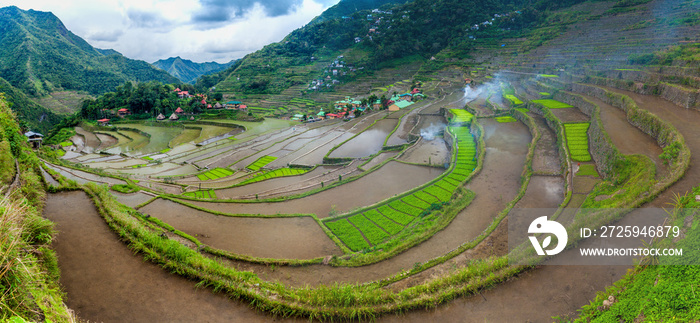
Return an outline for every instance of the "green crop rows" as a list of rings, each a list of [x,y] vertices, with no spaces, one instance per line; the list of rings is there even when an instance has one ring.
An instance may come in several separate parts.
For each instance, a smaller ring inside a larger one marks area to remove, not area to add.
[[[199,190],[201,191],[189,192],[182,194],[184,196],[191,197],[199,199],[216,199],[216,195],[214,190]]]
[[[510,116],[502,116],[500,117],[496,117],[495,120],[500,123],[506,123],[515,122],[518,120]]]
[[[455,116],[450,121],[454,123],[459,123],[470,122],[473,118],[473,114],[465,110],[461,109],[451,109],[450,112]]]
[[[247,166],[247,168],[253,171],[257,171],[268,164],[277,159],[277,157],[271,156],[264,156],[262,157],[261,157],[251,164]]]
[[[349,248],[354,251],[359,251],[383,243],[400,232],[414,221],[418,221],[437,206],[449,202],[457,189],[474,170],[477,164],[476,157],[476,145],[473,136],[470,132],[469,127],[450,127],[450,131],[454,134],[456,140],[457,152],[453,171],[431,185],[426,186],[422,189],[378,207],[354,214],[347,218],[333,219],[324,222],[330,231],[334,234]],[[466,118],[458,122],[466,122]]]
[[[374,245],[376,245],[384,241],[389,235],[375,224],[364,216],[363,214],[358,214],[347,219],[358,228],[359,228],[366,238]]]
[[[232,170],[224,168],[215,168],[204,173],[197,175],[198,179],[202,181],[213,180],[233,175],[234,173]]]
[[[395,222],[381,214],[377,210],[373,209],[366,212],[364,214],[368,219],[375,223],[382,228],[391,235],[394,235],[400,231],[404,228],[404,226]]]
[[[381,214],[394,221],[403,225],[408,225],[415,217],[411,215],[398,211],[392,208],[387,205],[383,205],[377,209]]]
[[[513,95],[509,94],[503,96],[509,100],[512,104],[517,105],[523,104],[523,100],[522,102],[520,99]]]
[[[576,173],[577,176],[591,176],[598,177],[599,175],[597,172],[594,164],[584,164],[580,165],[578,170]]]
[[[574,107],[570,105],[562,102],[551,99],[540,99],[538,100],[533,100],[532,102],[538,103],[550,109],[570,108]]]
[[[591,123],[566,123],[564,125],[567,142],[568,147],[571,155],[571,159],[574,161],[586,162],[591,160],[591,157],[589,153],[589,148],[587,131]]]
[[[419,208],[412,205],[406,203],[401,200],[396,200],[390,203],[389,202],[389,207],[400,212],[405,213],[412,216],[416,216],[420,215],[423,209],[427,208],[431,205],[424,203],[422,208]],[[413,197],[413,194],[407,197]]]
[[[362,235],[362,233],[356,228],[346,219],[342,219],[330,222],[326,222],[326,226],[341,240],[353,251],[359,251],[367,248],[370,246],[369,244]]]
[[[283,177],[299,175],[303,174],[308,171],[304,169],[292,168],[279,168],[281,169],[276,169],[254,177],[244,181],[240,185],[245,185],[265,180],[279,177]]]

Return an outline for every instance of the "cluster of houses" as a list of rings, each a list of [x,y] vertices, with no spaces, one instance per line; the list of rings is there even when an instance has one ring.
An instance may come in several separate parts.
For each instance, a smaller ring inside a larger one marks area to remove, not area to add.
[[[519,15],[523,13],[520,11],[512,11],[514,12],[503,14],[494,14],[494,17],[481,23],[472,25],[470,28],[473,31],[477,31],[481,29],[479,28],[484,28],[493,25],[493,23],[497,18],[500,19],[505,19],[512,16],[513,15]],[[473,35],[468,35],[469,40],[476,40],[476,37]],[[515,18],[511,18],[512,21]],[[465,30],[468,31],[470,30]]]
[[[207,95],[201,94],[191,95],[188,91],[184,91],[178,88],[177,87],[174,91],[180,99],[197,98],[202,105],[207,109],[222,109],[245,110],[249,108],[240,101],[230,101],[225,103],[217,102],[213,105],[207,102]],[[161,113],[155,118],[159,121],[168,120],[174,121],[179,120],[181,116],[187,115],[191,115],[187,113],[179,106],[168,118],[163,114]],[[117,111],[116,116],[123,118],[131,114],[128,108],[122,108]],[[110,119],[104,118],[97,120],[98,125],[105,126],[109,124]],[[103,109],[103,112],[108,113],[108,109]],[[190,120],[194,120],[194,116],[190,116]]]
[[[348,72],[354,72],[358,69],[350,65],[348,65],[343,61],[344,55],[340,55],[332,62],[329,65],[324,71],[325,77],[317,79],[312,80],[309,85],[308,90],[312,91],[316,91],[324,88],[330,88],[334,85],[338,84],[341,82],[336,78],[347,75]]]
[[[375,110],[380,110],[382,107],[382,103],[380,99],[366,104],[359,100],[354,98],[347,97],[343,100],[336,101],[333,105],[333,107],[336,112],[328,113],[322,109],[314,116],[308,116],[306,121],[316,121],[328,119],[337,119],[350,118],[354,117],[356,111],[363,112],[368,109]],[[419,100],[425,98],[425,96],[419,89],[415,88],[410,92],[402,94],[396,94],[386,102],[387,109],[390,111],[398,111],[410,106]],[[304,116],[298,114],[293,116],[292,120],[301,120]]]

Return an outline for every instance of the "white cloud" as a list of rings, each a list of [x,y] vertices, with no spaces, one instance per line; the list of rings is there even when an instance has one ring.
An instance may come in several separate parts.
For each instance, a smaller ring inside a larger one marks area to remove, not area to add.
[[[153,62],[157,60],[175,56],[179,56],[199,62],[210,61],[227,62],[259,49],[272,42],[279,41],[291,31],[304,25],[338,0],[328,4],[328,0],[301,0],[297,1],[283,0],[273,1],[265,0],[265,7],[258,1],[245,1],[252,5],[236,7],[246,9],[227,20],[208,22],[192,18],[204,10],[199,3],[188,0],[44,0],[0,0],[0,7],[15,5],[25,10],[51,11],[63,21],[67,28],[96,47],[114,49],[131,58]],[[284,5],[290,6],[285,14]]]

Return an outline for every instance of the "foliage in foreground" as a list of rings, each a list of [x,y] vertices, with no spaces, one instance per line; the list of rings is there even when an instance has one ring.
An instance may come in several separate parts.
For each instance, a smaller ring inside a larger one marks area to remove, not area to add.
[[[700,282],[700,266],[696,265],[638,265],[619,281],[605,291],[598,293],[597,297],[588,305],[583,306],[580,310],[580,318],[575,322],[635,322],[639,321],[652,322],[693,322],[700,319],[700,297],[698,297]],[[695,195],[700,195],[700,186],[695,188],[689,195],[675,197],[675,208],[671,215],[672,223],[686,230],[684,239],[680,240],[675,247],[683,249],[685,258],[687,252],[697,252],[700,241],[700,223],[695,215],[700,205],[695,199]],[[611,295],[616,299],[608,308],[603,303]],[[657,244],[667,246],[673,245],[673,241],[663,240]]]

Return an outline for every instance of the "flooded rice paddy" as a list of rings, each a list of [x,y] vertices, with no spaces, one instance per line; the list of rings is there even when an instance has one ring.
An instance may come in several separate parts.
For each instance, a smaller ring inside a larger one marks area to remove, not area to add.
[[[210,210],[232,214],[260,214],[267,215],[301,213],[307,214],[312,213],[321,218],[327,217],[334,213],[343,213],[359,207],[370,205],[423,184],[433,179],[443,173],[445,169],[404,164],[392,161],[370,174],[356,180],[306,197],[282,202],[266,203],[234,203],[187,201],[192,204]],[[324,184],[328,185],[339,180],[337,178]],[[404,176],[404,174],[411,174],[411,176]]]
[[[61,271],[60,285],[66,294],[65,303],[83,320],[95,322],[232,322],[238,321],[261,322],[271,319],[257,313],[246,305],[205,288],[196,288],[194,282],[170,273],[153,264],[145,262],[131,251],[107,226],[85,193],[77,191],[49,195],[44,211],[45,216],[56,224],[57,236],[51,247],[60,255],[58,264]]]
[[[174,202],[165,200],[159,200],[139,210],[144,213],[158,218],[178,229],[195,237],[203,243],[215,248],[239,254],[267,258],[296,259],[309,259],[331,255],[342,255],[341,251],[314,220],[310,217],[266,218],[220,216],[192,209]]]
[[[255,321],[270,319],[258,315],[241,303],[228,300],[207,290],[194,290],[191,282],[166,273],[132,255],[107,228],[83,193],[63,193],[49,196],[45,215],[58,223],[59,237],[55,244],[61,258],[59,265],[70,273],[61,278],[69,297],[69,304],[84,319],[109,322],[118,319],[144,320]],[[244,133],[236,136],[237,140],[226,139],[172,152],[152,151],[163,163],[122,171],[143,177],[193,174],[200,167],[232,167],[241,170],[261,156],[279,157],[267,167],[276,168],[291,164],[318,165],[331,148],[356,135],[333,152],[330,157],[365,157],[379,152],[384,144],[404,143],[410,131],[444,127],[444,118],[417,109],[399,117],[381,119],[385,116],[379,113],[352,122],[330,122],[286,128],[259,128],[256,135]],[[399,271],[442,255],[479,236],[521,189],[520,182],[531,137],[528,128],[521,123],[498,123],[490,119],[479,119],[483,126],[486,148],[483,169],[465,186],[477,194],[470,206],[460,211],[448,226],[425,241],[385,261],[355,268],[314,265],[299,267],[271,267],[231,261],[231,266],[252,271],[266,279],[297,286],[370,281],[388,277]],[[550,321],[553,315],[570,315],[626,272],[626,266],[542,266],[474,296],[460,298],[436,309],[410,312],[405,315],[380,317],[381,321],[538,321]],[[164,199],[157,199],[139,210],[160,219],[212,247],[238,254],[267,258],[308,259],[343,254],[311,216],[266,218],[221,216],[201,211]],[[442,168],[419,166],[390,161],[378,169],[356,180],[306,197],[273,203],[236,203],[184,201],[206,209],[232,214],[314,214],[321,218],[343,213],[375,203],[430,181],[444,172]],[[451,260],[395,285],[407,286],[466,264],[470,260],[507,253],[502,247],[507,239],[506,222],[518,222],[520,209],[535,208],[557,208],[565,198],[564,179],[561,175],[555,135],[540,118],[535,117],[542,136],[534,152],[533,175],[521,200],[487,240]],[[304,175],[278,178],[244,186],[216,190],[217,197],[222,199],[284,196],[304,192],[358,174],[395,157],[408,163],[440,165],[449,160],[450,150],[437,132],[429,141],[425,136],[400,155],[396,152],[382,152],[360,168],[365,158],[344,166],[321,166]],[[613,141],[624,154],[642,153],[652,158],[659,169],[664,169],[658,158],[660,149],[653,139],[630,126],[621,110],[599,104],[604,125]],[[700,151],[700,138],[692,126],[700,112],[683,110],[657,98],[640,96],[635,98],[643,109],[654,110],[679,129],[693,152]],[[573,178],[573,195],[568,209],[559,218],[568,223],[587,194],[600,179],[578,176]],[[79,160],[92,166],[117,169],[132,166],[122,158],[110,158],[100,155],[85,155]],[[124,145],[118,137],[96,135],[94,139],[84,129],[80,135],[93,150],[105,149],[111,137],[117,147]],[[49,166],[70,178],[85,182],[100,180],[111,184],[118,183],[91,174],[55,166]],[[113,193],[120,202],[132,207],[150,200],[152,195],[141,192],[130,194]],[[676,193],[700,182],[700,171],[691,167],[687,175],[671,188]],[[196,131],[189,129],[169,136],[166,146],[200,140]],[[565,122],[588,121],[587,117],[574,108],[555,110]],[[247,175],[243,173],[203,185],[213,188],[238,182]],[[443,103],[457,107],[470,99],[453,94],[443,97]],[[151,186],[165,185],[167,189],[177,191],[181,187],[155,182],[151,179],[140,184]],[[142,145],[141,153],[164,143],[164,138]],[[82,208],[77,215],[67,216],[67,202]],[[156,298],[158,305],[145,308],[138,302],[148,302],[142,297]],[[105,295],[103,289],[119,295],[137,294],[134,300],[125,300],[115,295]],[[193,176],[181,180],[183,185],[197,186]],[[106,255],[96,255],[97,250],[107,250]],[[560,255],[563,259],[572,255],[567,251]],[[397,133],[388,136],[398,123]],[[670,196],[667,191],[662,197],[665,202]],[[661,197],[649,205],[661,204]]]

